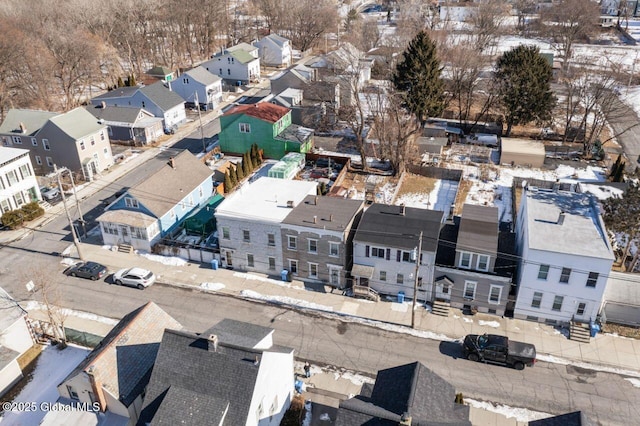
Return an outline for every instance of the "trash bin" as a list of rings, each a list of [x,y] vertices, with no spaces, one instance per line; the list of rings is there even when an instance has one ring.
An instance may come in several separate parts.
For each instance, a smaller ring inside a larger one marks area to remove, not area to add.
[[[213,259],[212,261],[211,259],[211,266],[213,270],[217,270],[218,268],[218,261],[217,259]]]
[[[288,272],[286,269],[281,271],[281,277],[282,281],[287,281],[288,279]]]
[[[405,298],[405,293],[403,291],[399,291],[397,295],[397,299],[398,303],[403,303]]]
[[[597,334],[600,330],[600,325],[594,322],[590,322],[590,336],[592,337],[596,337]]]

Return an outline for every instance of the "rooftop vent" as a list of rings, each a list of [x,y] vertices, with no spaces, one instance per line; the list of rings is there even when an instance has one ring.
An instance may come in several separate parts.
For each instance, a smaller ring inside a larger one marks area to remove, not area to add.
[[[295,206],[295,202],[292,200],[288,200],[286,204],[287,207],[290,208],[294,208]]]
[[[213,352],[217,352],[218,346],[218,336],[214,334],[210,334],[207,339],[209,343],[209,350],[213,350]]]

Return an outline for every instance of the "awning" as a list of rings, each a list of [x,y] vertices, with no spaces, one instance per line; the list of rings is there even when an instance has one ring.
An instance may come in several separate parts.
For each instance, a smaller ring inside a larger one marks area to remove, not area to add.
[[[350,273],[354,276],[366,278],[370,279],[374,277],[373,276],[375,268],[370,266],[355,264],[354,264]]]
[[[435,279],[435,283],[438,284],[442,284],[448,287],[453,286],[454,284],[454,282],[445,275],[444,275]]]

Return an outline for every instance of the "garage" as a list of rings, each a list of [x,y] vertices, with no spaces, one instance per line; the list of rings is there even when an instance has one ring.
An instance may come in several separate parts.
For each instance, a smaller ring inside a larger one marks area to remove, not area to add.
[[[528,139],[512,138],[502,138],[501,143],[501,153],[500,164],[507,165],[534,168],[542,168],[545,158],[545,151],[544,144],[540,141]]]

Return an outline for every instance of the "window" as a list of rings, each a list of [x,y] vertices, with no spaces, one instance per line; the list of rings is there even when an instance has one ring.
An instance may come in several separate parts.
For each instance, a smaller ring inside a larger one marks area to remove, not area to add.
[[[0,189],[5,189],[4,181],[0,175]]]
[[[276,269],[275,262],[275,258],[273,257],[268,257],[268,266],[269,270],[274,270]]]
[[[10,170],[12,171],[7,172],[6,177],[9,184],[9,186],[11,186],[17,183],[18,181],[16,173],[14,170]]]
[[[290,259],[289,262],[289,270],[291,273],[292,274],[297,274],[298,272],[298,262],[299,261]]]
[[[19,207],[26,203],[25,202],[22,192],[17,192],[19,193],[14,194],[14,199],[18,207]]]
[[[275,246],[275,234],[272,233],[268,233],[268,246]]]
[[[49,151],[50,149],[50,145],[48,139],[42,139],[42,142],[44,150]]]
[[[571,270],[570,268],[564,268],[563,266],[560,278],[560,283],[568,283],[570,278]]]
[[[225,239],[230,239],[230,232],[228,227],[222,227],[222,238]]]
[[[297,237],[293,236],[288,236],[287,239],[288,241],[287,248],[291,250],[296,250],[297,248]]]
[[[37,165],[42,165],[42,161],[41,156],[35,156],[35,158]]]
[[[536,308],[540,308],[543,295],[543,293],[539,292],[534,292],[531,304],[531,307]]]
[[[250,267],[254,267],[254,258],[253,254],[247,254],[247,266]]]
[[[228,73],[229,76],[230,74],[230,69],[227,69]]]
[[[586,303],[582,303],[582,302],[578,304],[578,307],[576,313],[577,316],[581,316],[584,315],[586,308]]]
[[[460,253],[459,267],[464,268],[470,268],[471,264],[471,253],[463,252]]]
[[[501,298],[502,286],[492,285],[490,287],[489,297],[488,302],[492,304],[499,304]]]
[[[385,249],[376,247],[372,247],[371,250],[371,255],[372,257],[385,258]]]
[[[243,241],[246,242],[250,242],[250,231],[248,230],[243,230]]]
[[[411,257],[411,252],[406,251],[402,251],[401,254],[401,260],[404,262],[412,262]]]
[[[2,213],[3,213],[7,212],[11,210],[11,207],[9,203],[8,199],[7,199],[0,201],[0,206]]]
[[[240,133],[251,133],[251,128],[249,123],[239,123],[239,129]]]
[[[70,398],[75,399],[79,399],[76,391],[72,386],[68,385],[67,386],[67,390],[69,394]]]
[[[318,264],[314,263],[309,263],[309,278],[318,278]]]
[[[129,197],[126,197],[125,200],[125,206],[131,208],[139,208],[139,205],[137,200],[133,198]]]
[[[329,242],[329,256],[336,257],[340,256],[339,255],[339,243],[335,242]]]
[[[476,282],[466,281],[465,283],[464,294],[464,298],[467,299],[471,300],[475,299],[476,288],[477,284]]]
[[[477,270],[484,271],[488,271],[489,265],[489,256],[487,255],[478,255],[477,266]]]
[[[21,166],[20,166],[19,170],[23,179],[32,175],[29,165],[25,164]]]
[[[105,158],[109,158],[109,152],[108,148],[105,147],[103,150],[103,151]]]
[[[219,68],[219,73],[221,76],[223,72],[222,68]]]
[[[100,137],[101,141],[104,141],[105,140],[105,136],[104,131],[101,131],[100,133]],[[110,130],[110,127],[109,128]]]
[[[145,102],[146,101],[142,101],[141,103],[143,109],[144,108],[146,107]]]
[[[331,286],[332,285],[338,287],[340,286],[340,269],[336,268],[331,268],[330,266],[329,270],[329,274],[330,278],[329,278]]]
[[[116,224],[107,222],[103,222],[102,225],[103,231],[108,234],[117,235],[118,235],[118,228]]]
[[[17,136],[13,136],[12,139],[14,144],[18,144],[20,145],[22,144],[21,137]]]
[[[387,279],[387,275],[386,271],[380,271],[379,274],[379,280],[382,281],[386,281]]]
[[[549,269],[549,265],[541,265],[539,266],[538,279],[544,280],[547,280],[548,276]]]
[[[95,145],[95,139],[92,135],[90,138],[90,145],[93,146]]]
[[[85,150],[85,145],[84,141],[81,140],[79,144],[81,150]]]
[[[317,240],[313,239],[309,239],[308,242],[308,252],[311,253],[317,253]]]
[[[552,308],[553,311],[561,311],[564,297],[562,296],[555,296]]]
[[[51,157],[46,157],[46,161],[48,166],[51,167],[55,166],[54,165],[53,161]]]
[[[404,284],[404,275],[400,273],[398,273],[396,279],[396,283],[399,284]]]
[[[590,272],[588,277],[587,279],[586,286],[589,287],[596,287],[597,282],[599,275],[599,273],[594,272]]]
[[[144,228],[130,227],[130,231],[132,238],[143,240],[147,240],[147,234],[145,229]]]
[[[36,138],[31,138],[32,147],[33,146],[38,146],[38,142]]]

